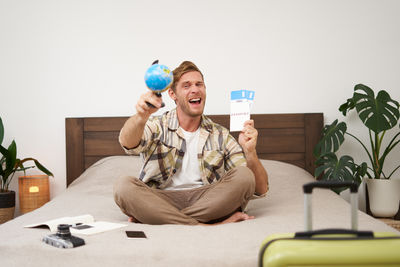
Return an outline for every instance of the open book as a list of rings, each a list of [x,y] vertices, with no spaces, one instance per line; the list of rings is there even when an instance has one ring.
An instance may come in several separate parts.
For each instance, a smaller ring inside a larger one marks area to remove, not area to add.
[[[28,228],[43,227],[48,227],[51,232],[56,232],[58,224],[69,224],[71,233],[81,234],[88,235],[99,233],[115,229],[127,226],[128,225],[118,223],[114,223],[102,221],[95,221],[92,215],[87,214],[79,216],[71,217],[64,217],[40,223],[27,225],[23,227]]]

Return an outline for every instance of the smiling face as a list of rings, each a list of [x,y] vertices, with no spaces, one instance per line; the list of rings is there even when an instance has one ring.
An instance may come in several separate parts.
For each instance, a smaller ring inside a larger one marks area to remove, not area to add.
[[[175,90],[170,89],[169,92],[170,97],[176,102],[177,107],[178,117],[183,118],[183,116],[192,117],[190,118],[200,117],[203,113],[206,97],[206,88],[201,73],[197,71],[191,71],[182,75],[178,82],[177,82]]]

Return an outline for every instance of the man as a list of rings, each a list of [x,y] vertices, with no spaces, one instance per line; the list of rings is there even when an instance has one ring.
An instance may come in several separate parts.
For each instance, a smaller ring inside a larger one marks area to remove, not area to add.
[[[229,133],[227,129],[213,122],[203,114],[206,98],[206,88],[203,75],[194,63],[185,61],[173,71],[174,80],[167,94],[176,102],[176,108],[158,117],[149,117],[161,107],[162,99],[150,91],[143,94],[136,105],[137,113],[128,119],[121,130],[119,139],[122,146],[128,154],[140,154],[145,163],[139,177],[119,177],[114,186],[114,197],[117,204],[132,222],[138,222],[150,224],[217,224],[242,221],[255,218],[242,212],[253,195],[264,195],[268,190],[268,176],[256,154],[257,131],[252,120],[246,122],[237,142]]]

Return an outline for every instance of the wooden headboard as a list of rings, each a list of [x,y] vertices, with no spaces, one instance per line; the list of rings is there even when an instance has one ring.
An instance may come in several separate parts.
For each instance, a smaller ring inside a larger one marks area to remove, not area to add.
[[[297,113],[295,114],[255,114],[251,116],[259,133],[257,147],[257,151],[259,158],[277,160],[291,163],[305,169],[312,174],[315,168],[312,150],[319,139],[323,125],[323,113]],[[119,132],[128,117],[89,117],[87,118],[66,118],[65,124],[66,128],[66,153],[67,175],[67,186],[72,182],[90,166],[101,158],[114,155],[124,155],[124,152],[120,146],[118,140]],[[208,115],[212,120],[224,126],[229,129],[229,115]],[[237,138],[238,133],[232,134]]]

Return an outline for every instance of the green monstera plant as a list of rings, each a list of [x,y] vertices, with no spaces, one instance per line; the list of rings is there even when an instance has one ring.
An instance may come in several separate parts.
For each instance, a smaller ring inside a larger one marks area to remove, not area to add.
[[[318,144],[314,147],[314,155],[316,158],[316,165],[315,176],[319,177],[323,180],[350,181],[360,184],[363,177],[379,179],[389,179],[400,167],[400,165],[394,168],[394,170],[388,174],[383,170],[384,164],[388,155],[396,146],[400,142],[399,137],[400,133],[398,125],[400,115],[398,102],[392,99],[386,91],[382,90],[375,96],[374,91],[366,85],[360,84],[356,84],[353,96],[338,108],[346,116],[350,110],[355,109],[359,117],[368,130],[369,136],[369,144],[364,144],[359,138],[347,131],[347,126],[345,122],[339,122],[336,119],[332,124],[324,126],[322,137]],[[369,162],[356,163],[352,156],[345,155],[338,158],[336,154],[348,135],[358,143],[359,143],[369,158]],[[396,127],[397,132],[386,145],[382,144],[387,131]],[[346,188],[340,188],[335,192],[339,193]]]
[[[25,167],[24,163],[28,161],[33,161],[38,169],[50,176],[54,175],[47,169],[37,160],[33,158],[27,158],[21,159],[17,158],[17,147],[15,141],[12,141],[8,148],[3,147],[2,144],[4,136],[4,129],[3,122],[0,116],[0,152],[1,156],[0,161],[0,192],[7,192],[10,183],[16,171],[24,171],[30,168],[34,168],[34,166]]]

